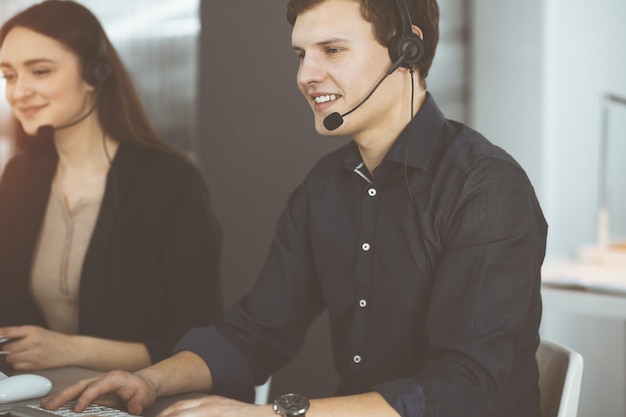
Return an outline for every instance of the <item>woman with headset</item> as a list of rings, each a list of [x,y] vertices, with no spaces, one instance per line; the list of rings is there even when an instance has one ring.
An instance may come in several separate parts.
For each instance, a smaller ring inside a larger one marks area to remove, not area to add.
[[[99,370],[118,369],[136,370],[169,356],[176,341],[191,327],[209,324],[221,317],[223,311],[219,273],[221,234],[202,175],[185,157],[161,140],[146,116],[130,78],[97,18],[87,8],[71,1],[49,0],[28,8],[6,21],[0,30],[0,68],[6,83],[6,96],[21,130],[27,135],[23,150],[8,163],[0,183],[0,348],[8,364],[18,371],[64,366],[80,366]]]

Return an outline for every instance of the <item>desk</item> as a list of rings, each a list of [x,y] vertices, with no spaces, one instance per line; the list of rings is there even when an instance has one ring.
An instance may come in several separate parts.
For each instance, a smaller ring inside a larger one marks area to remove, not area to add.
[[[605,293],[563,287],[559,288],[543,285],[542,292],[544,309],[541,327],[541,336],[572,348],[583,355],[584,366],[578,417],[626,417],[626,401],[624,397],[626,390],[626,295]]]
[[[626,320],[626,296],[619,294],[613,294],[606,292],[598,292],[590,291],[574,288],[553,287],[545,284],[542,288],[542,299],[549,312],[559,311],[564,313],[568,312],[587,315],[593,317]]]
[[[77,381],[83,379],[99,374],[99,372],[75,367],[69,367],[67,368],[61,368],[32,372],[46,377],[51,380],[53,385],[52,392],[57,392]],[[181,394],[168,397],[159,398],[152,407],[144,412],[144,417],[154,417],[161,411],[177,401],[187,399],[195,398],[205,395],[201,393],[190,393],[186,394]],[[37,400],[27,400],[29,401],[16,402],[0,404],[0,414],[6,414],[14,406],[31,403]]]

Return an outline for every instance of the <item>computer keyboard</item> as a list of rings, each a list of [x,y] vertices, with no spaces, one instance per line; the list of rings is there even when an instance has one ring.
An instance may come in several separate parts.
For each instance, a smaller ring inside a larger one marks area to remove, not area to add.
[[[78,413],[73,411],[73,408],[76,402],[69,402],[62,406],[58,409],[53,411],[45,409],[36,404],[30,404],[14,407],[10,411],[10,415],[16,417],[84,417],[88,416],[105,417],[133,417],[133,415],[121,410],[95,404],[90,405],[82,412]]]

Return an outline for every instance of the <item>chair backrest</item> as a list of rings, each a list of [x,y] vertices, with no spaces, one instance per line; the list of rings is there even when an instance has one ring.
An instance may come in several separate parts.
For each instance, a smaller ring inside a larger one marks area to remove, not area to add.
[[[537,357],[539,368],[539,385],[541,397],[541,411],[543,417],[576,417],[578,408],[583,368],[583,359],[580,354],[566,347],[551,341],[541,340],[537,353]]]
[[[261,385],[255,386],[255,399],[254,404],[261,405],[268,404],[272,377],[270,376],[265,383]]]

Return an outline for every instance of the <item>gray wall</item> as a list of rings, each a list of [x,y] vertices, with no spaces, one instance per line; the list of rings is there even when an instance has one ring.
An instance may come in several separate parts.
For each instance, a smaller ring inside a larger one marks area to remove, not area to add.
[[[208,174],[218,214],[225,233],[223,264],[226,304],[233,302],[250,289],[265,260],[276,221],[285,204],[289,193],[296,187],[319,157],[344,143],[346,139],[327,139],[319,137],[314,130],[312,113],[297,88],[295,80],[298,61],[290,46],[290,28],[285,19],[285,2],[232,0],[225,2],[202,1],[200,109],[200,129],[202,162]],[[296,391],[313,397],[332,394],[337,380],[331,364],[326,315],[322,315],[314,325],[298,359],[274,377],[271,398],[282,393]]]
[[[225,234],[223,264],[226,304],[236,300],[250,289],[265,260],[276,220],[284,207],[289,194],[300,182],[319,157],[344,143],[346,139],[319,137],[314,130],[311,110],[299,92],[295,83],[298,61],[291,48],[290,38],[291,28],[285,20],[285,1],[233,1],[202,1],[200,108],[199,113],[202,163],[209,176],[217,209]],[[467,81],[466,76],[466,0],[443,0],[440,48],[429,79],[429,87],[449,117],[461,120],[466,118]],[[270,400],[283,393],[295,391],[313,397],[332,395],[338,380],[332,366],[327,316],[325,312],[312,326],[302,351],[294,361],[274,376]]]

